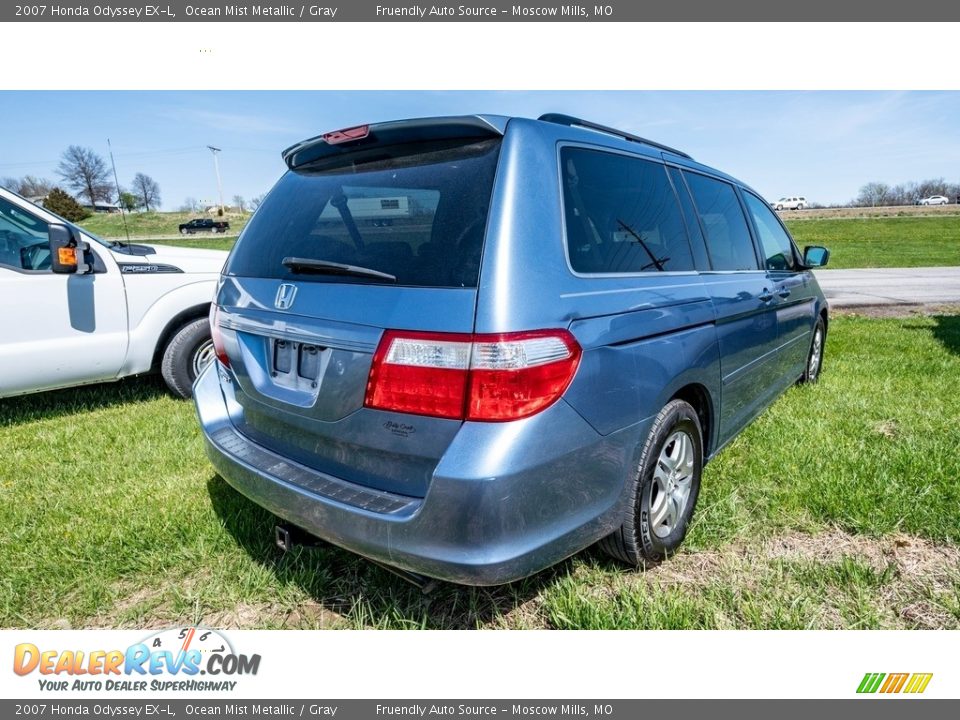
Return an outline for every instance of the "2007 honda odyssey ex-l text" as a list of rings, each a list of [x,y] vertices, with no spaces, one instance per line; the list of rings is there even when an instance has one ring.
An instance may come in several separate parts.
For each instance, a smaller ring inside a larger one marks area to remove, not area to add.
[[[598,541],[616,558],[635,565],[672,555],[685,536],[698,496],[703,465],[792,384],[818,378],[828,323],[827,305],[810,268],[827,264],[827,250],[809,246],[802,255],[769,205],[747,186],[666,146],[569,116],[546,115],[537,120],[484,116],[408,120],[348,128],[301,142],[283,153],[288,169],[245,228],[224,270],[211,317],[217,360],[198,378],[194,393],[210,459],[229,484],[294,527],[408,574],[479,585],[498,584],[530,575]]]

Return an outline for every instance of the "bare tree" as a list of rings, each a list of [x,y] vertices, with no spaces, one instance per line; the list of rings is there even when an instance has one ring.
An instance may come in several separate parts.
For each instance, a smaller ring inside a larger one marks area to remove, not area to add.
[[[881,206],[890,204],[891,198],[891,190],[887,184],[880,182],[871,182],[861,187],[859,195],[853,204],[857,206]]]
[[[149,176],[138,172],[135,176],[132,182],[132,191],[138,198],[142,207],[148,212],[152,209],[158,209],[161,202],[159,184]]]
[[[245,199],[240,195],[234,195],[233,200],[234,206],[237,207],[238,211],[242,213],[245,211]]]
[[[44,197],[48,195],[54,186],[52,182],[46,179],[28,175],[26,175],[20,178],[12,177],[0,178],[0,185],[9,189],[27,198],[34,197]]]
[[[57,172],[67,185],[80,196],[85,196],[92,207],[99,201],[109,202],[112,197],[112,186],[108,167],[104,160],[90,148],[71,145],[63,154]]]
[[[262,194],[252,198],[250,201],[251,210],[255,210],[259,207],[263,200],[266,194]]]
[[[187,196],[184,201],[180,208],[180,212],[196,212],[199,208],[199,204],[196,198]]]

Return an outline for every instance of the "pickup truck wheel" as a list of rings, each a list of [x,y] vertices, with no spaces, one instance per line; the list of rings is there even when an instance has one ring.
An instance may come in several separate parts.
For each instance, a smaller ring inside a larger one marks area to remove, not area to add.
[[[642,449],[637,474],[630,482],[622,512],[622,526],[600,542],[600,548],[617,559],[636,567],[642,567],[646,561],[659,562],[673,554],[685,537],[699,493],[703,462],[702,430],[698,415],[692,406],[680,399],[667,404],[657,416]]]
[[[170,390],[177,395],[184,398],[191,398],[193,382],[206,365],[214,359],[215,354],[210,333],[209,321],[204,317],[183,325],[170,339],[164,351],[161,366],[161,373]]]
[[[186,229],[181,229],[180,232],[182,235],[186,235],[188,234],[188,230]]]

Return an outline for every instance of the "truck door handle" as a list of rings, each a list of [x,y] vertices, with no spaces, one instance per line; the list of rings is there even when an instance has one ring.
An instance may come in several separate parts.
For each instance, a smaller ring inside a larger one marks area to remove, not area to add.
[[[779,298],[785,299],[789,297],[791,293],[790,289],[786,288],[787,287],[782,287],[778,292]]]
[[[763,303],[770,302],[773,298],[773,294],[765,287],[761,292],[758,297]]]

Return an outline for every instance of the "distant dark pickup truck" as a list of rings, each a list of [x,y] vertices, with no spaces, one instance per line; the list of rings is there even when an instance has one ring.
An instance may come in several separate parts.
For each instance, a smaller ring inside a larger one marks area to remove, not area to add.
[[[200,232],[225,233],[229,228],[229,223],[225,221],[215,221],[211,219],[194,219],[186,223],[179,225],[179,232],[184,235],[193,234]]]

